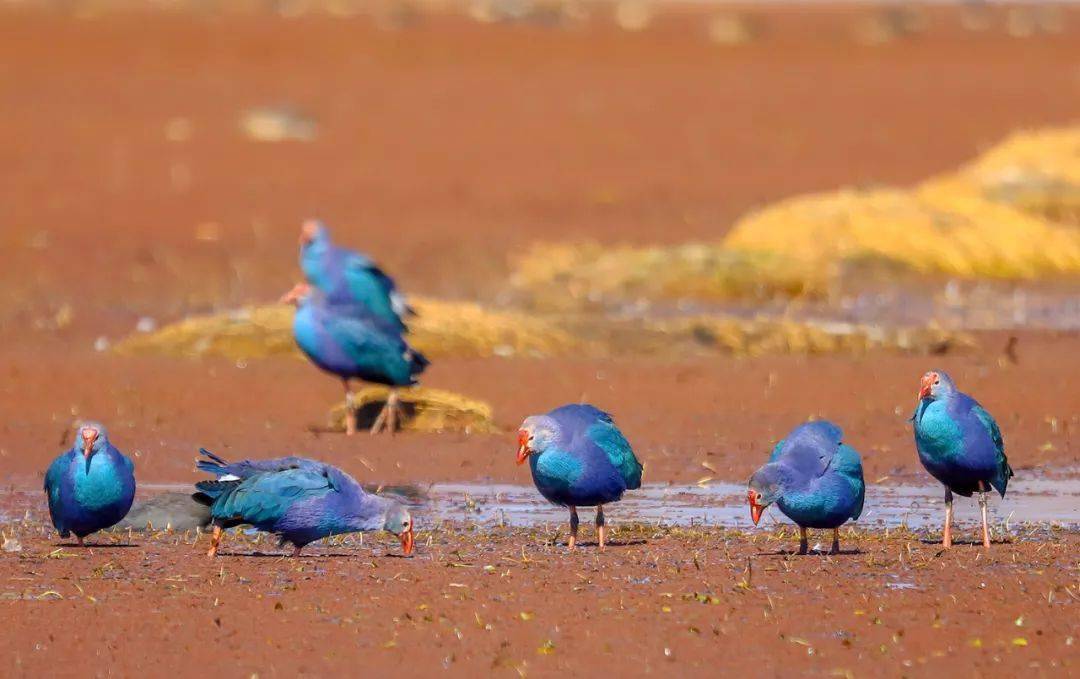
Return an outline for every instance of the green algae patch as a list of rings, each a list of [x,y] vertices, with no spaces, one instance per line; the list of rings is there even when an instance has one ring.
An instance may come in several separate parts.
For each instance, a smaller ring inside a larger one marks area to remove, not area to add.
[[[401,430],[417,432],[441,432],[452,431],[468,433],[492,433],[500,431],[494,422],[492,408],[487,403],[445,390],[422,387],[411,387],[398,390],[403,414],[399,422]],[[382,386],[369,386],[354,392],[354,403],[356,407],[360,430],[370,429],[389,397],[389,390]],[[341,403],[331,410],[329,422],[331,428],[337,431],[345,431],[345,404]]]

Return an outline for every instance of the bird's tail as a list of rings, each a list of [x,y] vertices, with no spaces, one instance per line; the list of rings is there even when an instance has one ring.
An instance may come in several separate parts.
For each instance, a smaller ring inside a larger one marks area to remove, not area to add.
[[[211,506],[220,497],[227,494],[240,485],[241,480],[230,480],[226,481],[214,480],[208,480],[195,483],[196,492],[192,496],[196,501],[207,506]]]
[[[998,475],[990,482],[992,487],[999,492],[1003,498],[1005,495],[1009,480],[1014,476],[1014,472],[1008,462],[1006,457],[1002,455],[1001,462]]]
[[[418,375],[423,372],[430,362],[422,353],[414,349],[410,349],[409,360],[410,358],[410,376]]]
[[[206,472],[219,477],[228,473],[226,468],[230,463],[226,460],[216,455],[204,448],[199,448],[199,454],[208,459],[200,459],[196,461],[196,469]]]

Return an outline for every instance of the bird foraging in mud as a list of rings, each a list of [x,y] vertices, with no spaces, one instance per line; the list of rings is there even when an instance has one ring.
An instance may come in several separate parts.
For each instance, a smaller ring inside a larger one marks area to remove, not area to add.
[[[1009,479],[1014,475],[1005,454],[1003,437],[997,423],[988,411],[970,396],[958,390],[952,379],[943,371],[933,370],[922,375],[918,397],[918,404],[912,419],[916,446],[920,460],[929,473],[945,486],[945,514],[942,545],[948,549],[952,544],[953,492],[967,497],[978,491],[982,522],[982,539],[984,547],[990,547],[987,501],[987,493],[993,488],[1004,498]]]
[[[305,283],[299,283],[281,301],[295,303],[298,308],[293,324],[294,338],[300,348],[317,367],[342,379],[346,397],[346,433],[350,435],[357,431],[357,416],[350,380],[357,379],[390,387],[390,396],[371,428],[372,435],[383,431],[396,432],[401,413],[400,398],[395,388],[416,384],[416,377],[430,364],[423,355],[410,347],[395,327],[355,305],[331,304],[322,291]]]
[[[80,546],[85,546],[84,538],[91,533],[111,527],[123,519],[132,505],[136,487],[133,462],[110,443],[106,429],[98,423],[86,423],[78,428],[73,446],[54,460],[49,467],[44,478],[44,487],[53,524],[63,539],[74,533]]]
[[[605,528],[604,505],[621,499],[625,491],[640,488],[643,469],[627,441],[609,414],[587,404],[558,407],[545,415],[530,416],[524,420],[518,433],[517,464],[529,462],[533,480],[541,495],[551,502],[568,507],[570,514],[570,529],[569,548],[575,548],[578,532],[578,507],[595,505],[599,548],[605,548]]]
[[[196,482],[197,497],[210,507],[213,534],[208,556],[213,557],[218,553],[224,529],[245,524],[279,536],[279,547],[290,542],[294,547],[293,556],[299,556],[304,546],[321,538],[346,533],[385,530],[399,537],[405,555],[411,554],[414,543],[414,528],[410,512],[397,501],[365,492],[355,479],[333,466],[305,458],[290,457],[265,460],[246,460],[232,464],[202,448],[203,460],[197,460],[197,468],[215,475],[216,480]]]
[[[406,330],[404,318],[415,314],[404,298],[397,290],[395,282],[365,255],[333,245],[328,228],[321,220],[309,219],[302,223],[300,239],[300,265],[307,281],[322,291],[329,303],[337,305],[357,305],[366,310],[367,315],[374,316],[401,333]]]
[[[775,446],[767,464],[758,469],[749,480],[747,496],[753,522],[757,525],[766,507],[774,503],[800,528],[800,555],[808,552],[807,528],[833,529],[832,554],[839,553],[839,527],[849,519],[856,520],[862,512],[865,490],[861,460],[857,451],[842,441],[843,433],[839,427],[827,421],[818,421],[800,425]]]

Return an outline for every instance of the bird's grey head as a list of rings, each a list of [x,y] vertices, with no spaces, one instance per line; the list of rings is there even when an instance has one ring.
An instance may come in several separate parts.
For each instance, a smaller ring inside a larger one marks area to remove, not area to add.
[[[107,448],[109,444],[108,434],[104,426],[95,422],[84,422],[79,427],[77,431],[74,446],[81,451],[88,462],[93,454],[101,452]]]
[[[956,392],[956,387],[954,382],[945,372],[938,370],[931,370],[924,374],[921,379],[919,395],[919,400],[928,399],[933,400],[947,396]]]
[[[323,221],[313,218],[309,218],[302,223],[299,244],[302,249],[311,244],[325,241],[329,239],[329,230]]]
[[[518,440],[517,463],[522,464],[528,459],[529,455],[543,453],[558,437],[559,431],[558,424],[548,416],[530,416],[525,419],[519,429]]]
[[[751,517],[755,525],[757,525],[765,509],[778,500],[783,491],[783,466],[775,463],[769,463],[758,469],[751,477],[748,483],[747,500],[751,510]]]
[[[400,538],[404,554],[409,555],[413,549],[414,541],[414,526],[410,512],[400,503],[390,499],[384,522],[384,529]]]

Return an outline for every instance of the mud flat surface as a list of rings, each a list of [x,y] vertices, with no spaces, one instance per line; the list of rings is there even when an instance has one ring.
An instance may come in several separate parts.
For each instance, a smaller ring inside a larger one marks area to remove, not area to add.
[[[932,676],[942,662],[961,667],[963,676],[1070,676],[1080,664],[1076,551],[1080,544],[1077,534],[1043,529],[1016,536],[990,550],[964,543],[947,552],[917,534],[844,532],[842,555],[794,556],[792,531],[743,533],[714,528],[674,529],[619,524],[611,548],[599,554],[586,532],[586,547],[569,554],[554,530],[482,529],[453,523],[422,534],[413,558],[399,558],[394,541],[368,538],[315,546],[301,559],[284,558],[269,540],[230,537],[220,558],[205,558],[206,535],[98,536],[108,545],[81,550],[46,536],[32,523],[17,527],[22,550],[0,558],[0,601],[7,623],[0,645],[4,673],[21,676],[204,674],[208,666],[227,676],[321,676],[365,670],[415,676],[471,673],[544,676],[606,672],[716,676],[717,672],[825,676]]]

